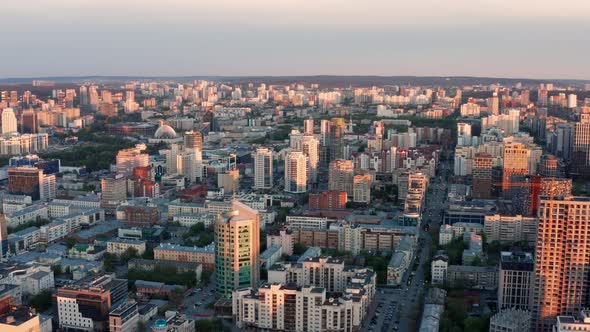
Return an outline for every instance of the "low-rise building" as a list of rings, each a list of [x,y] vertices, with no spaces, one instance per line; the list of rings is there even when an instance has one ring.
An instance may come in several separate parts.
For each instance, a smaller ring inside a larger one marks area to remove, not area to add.
[[[497,289],[498,281],[498,267],[481,266],[450,265],[447,270],[447,280],[451,286],[456,286],[460,285],[468,288],[490,290]]]
[[[125,252],[130,249],[134,249],[138,255],[142,255],[146,249],[146,241],[140,240],[125,239],[119,238],[115,238],[107,241],[107,247],[106,249],[108,253],[114,254],[119,256]]]
[[[130,300],[125,302],[118,306],[114,309],[109,312],[109,332],[136,332],[138,323],[140,318],[138,308],[138,303],[134,300]]]
[[[215,263],[215,249],[213,244],[205,247],[190,247],[170,244],[168,243],[163,243],[154,249],[154,260],[201,263],[204,269],[213,270]]]

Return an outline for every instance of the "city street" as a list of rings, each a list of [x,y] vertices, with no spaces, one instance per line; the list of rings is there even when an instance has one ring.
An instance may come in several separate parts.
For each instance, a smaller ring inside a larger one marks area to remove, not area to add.
[[[429,263],[430,255],[431,239],[427,231],[421,226],[416,255],[408,271],[404,277],[400,288],[379,288],[375,300],[368,322],[368,331],[382,332],[395,331],[411,332],[416,331],[419,327],[421,316],[421,300],[425,293],[425,285],[431,280],[424,280],[423,264]],[[435,226],[440,224],[442,212],[446,199],[447,184],[445,178],[452,171],[448,162],[440,162],[440,176],[434,177],[429,185],[422,221],[423,225]]]

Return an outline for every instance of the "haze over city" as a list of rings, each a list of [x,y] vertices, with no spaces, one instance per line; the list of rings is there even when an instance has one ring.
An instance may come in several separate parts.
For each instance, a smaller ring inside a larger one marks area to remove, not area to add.
[[[360,1],[312,0],[1,0],[0,8],[0,332],[557,332],[590,331],[590,1],[476,0]]]
[[[27,77],[105,75],[167,76],[211,75],[232,76],[291,75],[405,75],[428,76],[471,76],[564,79],[590,79],[590,68],[587,64],[587,55],[590,51],[590,3],[582,0],[551,1],[465,0],[388,1],[384,0],[354,1],[319,0],[315,1],[238,1],[234,0],[206,1],[173,0],[169,1],[107,0],[98,1],[48,0],[31,1],[3,0],[0,30],[5,31],[0,59],[0,78]]]

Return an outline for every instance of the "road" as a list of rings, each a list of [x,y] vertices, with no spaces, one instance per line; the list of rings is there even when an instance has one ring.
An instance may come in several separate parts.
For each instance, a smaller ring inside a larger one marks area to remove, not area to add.
[[[424,281],[423,265],[430,262],[431,237],[421,226],[418,242],[418,246],[415,257],[402,281],[402,286],[396,289],[386,288],[379,288],[373,306],[370,311],[367,330],[378,332],[398,331],[405,332],[412,332],[418,330],[421,317],[421,301],[425,293],[425,284],[431,280]],[[440,175],[432,179],[427,195],[422,223],[431,226],[440,225],[446,199],[447,185],[445,178],[452,170],[452,166],[446,162],[440,164]]]

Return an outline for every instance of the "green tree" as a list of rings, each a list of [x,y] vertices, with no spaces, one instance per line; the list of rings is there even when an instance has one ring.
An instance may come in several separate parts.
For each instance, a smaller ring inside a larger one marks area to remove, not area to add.
[[[51,289],[47,289],[49,290],[45,290],[31,298],[29,302],[30,306],[34,307],[39,313],[43,312],[47,310],[51,307],[52,303],[52,297],[53,293]]]
[[[295,243],[293,249],[294,256],[295,255],[302,255],[307,249],[308,248],[304,245],[300,243]]]

